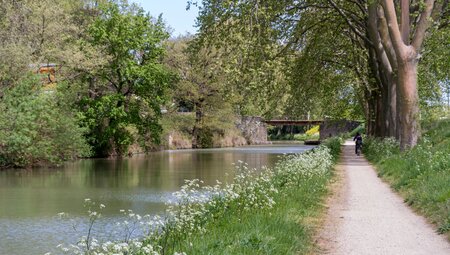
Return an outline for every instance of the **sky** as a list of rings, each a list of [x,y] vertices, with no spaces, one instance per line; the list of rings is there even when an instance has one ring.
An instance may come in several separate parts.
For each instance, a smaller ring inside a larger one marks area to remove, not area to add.
[[[190,10],[186,11],[187,0],[131,0],[131,1],[139,4],[154,17],[156,17],[162,13],[167,25],[172,29],[172,36],[175,37],[181,34],[182,36],[188,32],[192,34],[196,33],[197,29],[194,27],[197,14],[198,14],[198,9],[193,5]]]

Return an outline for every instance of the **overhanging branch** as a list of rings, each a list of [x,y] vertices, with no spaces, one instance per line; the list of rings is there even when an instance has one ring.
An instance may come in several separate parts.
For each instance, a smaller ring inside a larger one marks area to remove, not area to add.
[[[371,46],[373,47],[373,44],[371,40],[360,31],[358,29],[352,22],[350,19],[340,7],[332,0],[327,0],[346,22],[350,29],[363,40]]]

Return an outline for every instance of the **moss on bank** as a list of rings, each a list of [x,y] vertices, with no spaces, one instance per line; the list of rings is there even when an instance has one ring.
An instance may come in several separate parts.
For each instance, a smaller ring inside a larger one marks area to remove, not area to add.
[[[446,235],[450,240],[450,120],[444,120],[431,125],[427,129],[418,145],[414,148],[405,152],[400,152],[398,145],[393,139],[387,139],[382,141],[370,139],[366,141],[364,148],[365,154],[370,161],[376,164],[380,176],[389,182],[394,189],[398,191],[405,198],[405,202],[417,210],[437,226],[438,232]]]

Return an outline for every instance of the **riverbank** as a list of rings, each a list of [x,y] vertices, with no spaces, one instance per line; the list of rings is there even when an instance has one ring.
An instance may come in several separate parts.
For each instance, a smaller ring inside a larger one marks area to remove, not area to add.
[[[143,215],[147,214],[154,215],[162,214],[166,207],[164,203],[172,199],[172,193],[179,190],[186,179],[202,179],[204,185],[214,186],[217,180],[223,183],[231,182],[236,173],[233,163],[247,162],[250,169],[255,168],[259,169],[264,166],[273,167],[283,154],[301,153],[314,147],[308,146],[285,144],[195,150],[194,149],[153,152],[148,154],[122,158],[96,159],[85,159],[67,163],[59,168],[37,168],[30,170],[8,170],[0,172],[0,185],[1,189],[0,204],[9,206],[0,208],[0,254],[16,255],[31,254],[43,254],[50,251],[54,254],[62,254],[55,247],[61,243],[76,243],[79,237],[86,234],[87,222],[86,211],[82,204],[86,197],[107,206],[101,210],[102,217],[95,225],[96,233],[102,234],[98,239],[120,240],[122,236],[111,234],[117,230],[120,234],[121,228],[111,227],[124,219],[120,209],[131,209],[137,214]],[[61,212],[66,212],[77,226],[77,230],[72,228],[72,221],[61,220],[54,216]],[[45,203],[38,203],[41,199],[45,197]]]
[[[405,202],[418,212],[426,217],[431,223],[435,225],[438,232],[446,235],[450,241],[450,139],[450,120],[445,120],[434,124],[428,127],[421,140],[417,146],[411,150],[404,152],[400,152],[398,145],[394,140],[389,139],[381,141],[377,140],[366,140],[363,150],[369,161],[375,164],[379,175],[386,181],[404,198]]]
[[[340,139],[333,139],[324,145],[306,153],[287,156],[273,167],[260,172],[250,169],[242,162],[237,167],[238,173],[231,183],[205,187],[200,180],[188,181],[181,191],[174,194],[176,198],[169,206],[164,218],[155,218],[149,221],[152,225],[149,234],[142,239],[102,243],[90,238],[84,240],[85,245],[77,246],[76,251],[104,251],[119,252],[126,248],[129,252],[135,253],[152,251],[156,254],[173,254],[179,252],[190,254],[253,254],[257,253],[280,254],[307,253],[313,246],[313,236],[318,218],[323,207],[322,202],[327,193],[328,182],[332,176],[332,166],[340,151]],[[128,222],[136,222],[137,216],[133,214]]]
[[[195,234],[180,247],[189,254],[306,254],[312,251],[314,247],[313,237],[319,224],[323,209],[323,202],[328,194],[329,182],[334,174],[329,164],[326,170],[320,167],[320,162],[324,158],[311,158],[314,162],[304,161],[298,165],[292,164],[288,159],[280,164],[278,168],[287,168],[281,171],[297,171],[300,176],[294,186],[282,187],[276,187],[281,191],[272,198],[275,202],[273,209],[269,210],[242,211],[236,210],[229,211],[221,218],[216,220],[206,235]],[[324,144],[328,147],[335,163],[340,151],[340,139],[334,139]],[[307,175],[303,175],[301,171],[312,171]],[[325,171],[320,174],[314,173],[318,171]],[[317,164],[317,169],[312,165]]]
[[[280,184],[276,187],[280,192],[273,197],[275,203],[272,210],[261,210],[243,211],[235,209],[227,212],[223,217],[217,219],[211,225],[207,235],[199,234],[194,235],[179,247],[189,254],[306,254],[314,248],[313,237],[322,215],[323,207],[322,202],[328,193],[328,184],[333,175],[330,165],[326,166],[326,169],[320,167],[323,158],[318,154],[308,158],[303,158],[299,155],[300,162],[292,164],[291,159],[286,159],[278,165],[279,171],[291,171],[301,176],[295,176],[296,182],[293,186]],[[335,163],[340,151],[340,139],[334,139],[325,143]],[[302,174],[303,170],[310,173],[306,175]],[[317,171],[323,171],[320,175]]]

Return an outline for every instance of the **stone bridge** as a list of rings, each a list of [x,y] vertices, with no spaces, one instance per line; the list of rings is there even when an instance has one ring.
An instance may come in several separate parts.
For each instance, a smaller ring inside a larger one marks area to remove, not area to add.
[[[237,126],[241,131],[247,140],[249,144],[264,144],[268,143],[267,136],[267,125],[276,126],[297,126],[316,125],[320,125],[320,140],[335,136],[352,131],[362,123],[360,121],[346,120],[333,120],[329,119],[321,120],[266,120],[261,117],[249,116],[243,116],[237,124]]]
[[[341,134],[349,132],[353,130],[358,127],[362,123],[359,121],[347,120],[343,119],[339,120],[326,119],[324,120],[264,120],[262,121],[268,125],[279,126],[297,126],[316,125],[320,125],[320,140],[323,140],[327,138],[337,136]]]

